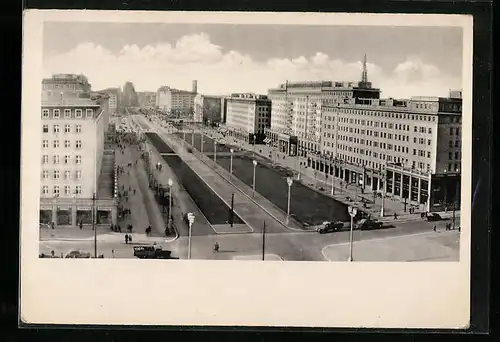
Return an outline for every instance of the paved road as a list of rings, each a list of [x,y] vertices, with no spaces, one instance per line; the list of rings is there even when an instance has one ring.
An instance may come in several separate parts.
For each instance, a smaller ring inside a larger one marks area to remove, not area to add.
[[[403,261],[417,258],[427,261],[435,259],[439,261],[446,259],[457,260],[459,248],[458,237],[458,231],[446,231],[440,226],[437,232],[432,232],[432,225],[424,221],[416,222],[401,223],[397,228],[374,231],[354,232],[354,248],[359,260],[368,261]],[[349,240],[349,232],[342,232],[323,235],[306,233],[272,233],[266,234],[265,253],[276,254],[285,260],[296,261],[326,261],[323,250],[327,245],[330,250],[329,255],[332,260],[345,261],[344,257],[347,250],[346,244]],[[235,234],[228,235],[194,236],[192,240],[192,258],[197,259],[220,260],[232,259],[238,256],[262,254],[262,234]],[[65,241],[40,241],[40,252],[50,253],[53,249],[57,255],[70,249],[80,249],[84,251],[93,252],[93,246],[92,241],[69,242]],[[98,246],[99,253],[104,253],[106,258],[112,257],[111,249],[117,258],[133,258],[132,246],[127,244],[120,240],[107,241],[103,239]],[[159,243],[165,249],[172,250],[174,255],[183,258],[187,258],[187,239],[184,237],[170,243]],[[212,247],[216,240],[221,248],[221,253],[212,253]],[[370,252],[380,250],[383,256]]]
[[[291,190],[290,212],[295,215],[298,221],[312,225],[319,224],[325,221],[337,221],[335,220],[347,221],[350,219],[347,211],[347,206],[344,204],[309,188],[298,182],[293,182]],[[261,157],[257,158],[258,163],[256,171],[256,191],[264,197],[279,207],[282,211],[287,212],[288,188],[286,178],[294,175],[289,171],[279,167],[272,167],[268,161]],[[248,156],[242,154],[233,156],[233,174],[242,181],[249,186],[253,186],[253,160]],[[226,170],[230,170],[231,157],[224,157],[219,154],[216,159],[219,165],[223,166]],[[201,134],[194,134],[195,138],[195,148],[200,149]],[[204,145],[204,151],[209,152],[205,150],[205,145],[212,146],[213,153],[213,140],[206,136],[203,140],[209,143]],[[191,143],[191,134],[186,134],[186,142]],[[226,145],[225,149],[230,149]]]

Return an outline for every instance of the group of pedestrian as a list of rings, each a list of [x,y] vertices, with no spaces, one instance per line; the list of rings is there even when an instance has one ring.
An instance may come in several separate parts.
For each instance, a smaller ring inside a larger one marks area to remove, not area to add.
[[[132,242],[132,237],[131,233],[129,236],[129,234],[125,234],[125,243],[128,244]]]

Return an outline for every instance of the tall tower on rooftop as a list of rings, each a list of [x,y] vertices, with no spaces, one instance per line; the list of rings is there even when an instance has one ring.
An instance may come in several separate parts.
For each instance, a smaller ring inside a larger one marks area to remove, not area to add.
[[[366,88],[371,88],[372,86],[371,82],[368,81],[367,66],[367,57],[365,53],[363,60],[363,66],[361,80],[358,84],[358,87],[361,88],[368,89]]]
[[[368,82],[367,67],[367,62],[366,53],[364,56],[363,63],[362,80],[360,80],[364,83],[366,83]]]

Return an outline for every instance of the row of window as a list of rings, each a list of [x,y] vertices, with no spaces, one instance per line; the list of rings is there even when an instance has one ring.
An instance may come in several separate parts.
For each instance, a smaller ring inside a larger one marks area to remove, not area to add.
[[[65,126],[64,124],[64,133],[71,133],[71,126],[70,124],[66,124]],[[44,124],[42,127],[42,132],[44,133],[48,133],[49,131],[49,125]],[[77,133],[81,133],[82,129],[82,127],[80,124],[76,124],[78,125],[75,125],[75,132]],[[60,126],[58,125],[53,125],[53,133],[59,133],[60,131]]]
[[[80,140],[76,140],[75,142],[75,146],[77,149],[81,149],[82,147],[82,141]],[[48,148],[49,146],[49,141],[47,140],[42,140],[42,148]],[[59,140],[53,140],[53,145],[52,143],[53,148],[59,148],[60,146]],[[65,140],[64,143],[64,147],[67,148],[71,148],[71,141],[69,140]]]
[[[449,130],[449,134],[451,135],[455,135],[459,136],[460,134],[460,128],[458,127],[450,127]]]
[[[338,111],[341,113],[362,115],[365,116],[386,117],[388,118],[409,120],[418,121],[436,121],[436,116],[432,115],[420,115],[401,113],[393,113],[376,111],[351,109],[346,109],[330,108],[326,107],[327,111],[329,109],[334,111]]]
[[[63,187],[64,191],[64,195],[68,196],[73,194],[77,195],[81,195],[82,193],[82,188],[79,184],[75,186],[73,192],[70,185],[66,185]],[[60,186],[56,185],[52,187],[52,194],[55,198],[60,196]],[[49,193],[49,186],[45,185],[43,185],[41,191],[42,195],[48,195]]]
[[[60,179],[61,175],[61,171],[57,169],[53,169],[55,170],[42,170],[42,179],[50,179],[48,178],[56,179]],[[64,170],[63,175],[65,180],[75,179],[76,180],[80,180],[82,177],[82,171],[80,170],[76,170],[72,172],[71,170]],[[72,175],[73,173],[74,177],[72,179]]]
[[[459,160],[460,158],[460,153],[458,152],[449,152],[448,155],[448,159],[451,160],[456,159],[454,160]]]
[[[82,156],[80,155],[75,155],[74,158],[75,164],[81,164],[82,162]],[[60,162],[60,156],[58,155],[53,155],[53,156],[52,160],[53,164],[59,164]],[[69,155],[65,155],[63,159],[64,160],[64,164],[70,164],[71,160],[71,156]],[[49,162],[49,156],[47,155],[43,155],[42,158],[42,164],[48,164]]]
[[[82,109],[74,109],[76,119],[77,118],[81,118],[83,117],[83,113]],[[53,108],[52,113],[53,118],[60,118],[60,109],[54,109]],[[72,109],[64,109],[64,118],[71,118]],[[42,118],[49,118],[50,110],[48,109],[43,109],[42,112]],[[93,117],[93,109],[87,109],[85,110],[86,116],[87,118],[92,117]]]

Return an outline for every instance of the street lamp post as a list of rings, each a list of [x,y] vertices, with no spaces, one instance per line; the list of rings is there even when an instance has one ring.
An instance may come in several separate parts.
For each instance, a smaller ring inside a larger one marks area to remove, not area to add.
[[[332,181],[331,196],[334,196],[335,192],[335,169],[332,174]]]
[[[188,235],[188,259],[191,259],[191,246],[192,230],[192,226],[194,223],[195,216],[191,213],[188,213],[187,217],[188,217],[189,228]]]
[[[73,193],[72,197],[73,201],[73,205],[75,210],[75,227],[79,226],[78,225],[77,218],[77,206],[76,197],[76,193]]]
[[[256,138],[256,134],[253,134],[253,158],[255,158],[255,148],[256,144],[255,146]]]
[[[185,146],[186,141],[185,130],[183,126],[183,128],[183,146]]]
[[[351,262],[353,261],[353,228],[354,224],[353,220],[357,213],[357,209],[353,207],[349,206],[348,208],[348,212],[351,218],[350,227],[349,247],[349,256],[348,261]]]
[[[202,127],[201,138],[200,147],[201,145],[200,150],[200,151],[203,155],[203,148],[204,140],[203,125]]]
[[[287,209],[287,213],[286,222],[288,225],[290,214],[291,194],[291,187],[293,183],[293,178],[289,177],[287,177],[288,193]]]
[[[194,138],[195,130],[193,126],[192,131],[191,141],[191,145],[194,149]]]
[[[253,197],[255,197],[256,178],[256,171],[257,161],[255,160],[253,160]]]
[[[234,151],[231,147],[230,152],[230,175],[232,178],[233,168],[233,155]]]
[[[216,164],[216,160],[217,146],[217,141],[214,140],[214,164]]]
[[[384,217],[385,213],[385,209],[384,207],[385,203],[386,187],[386,178],[383,173],[381,176],[382,184],[382,191],[381,206],[380,217]]]
[[[169,192],[169,205],[168,216],[167,225],[170,232],[172,225],[171,217],[173,216],[171,210],[172,212],[172,191],[173,181],[170,177],[168,180]]]

